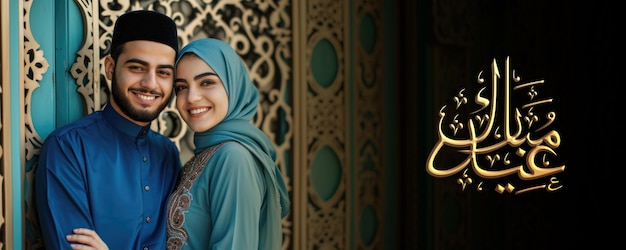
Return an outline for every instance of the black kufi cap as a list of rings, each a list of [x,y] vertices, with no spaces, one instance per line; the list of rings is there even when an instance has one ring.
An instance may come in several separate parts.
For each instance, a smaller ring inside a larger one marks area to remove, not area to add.
[[[177,27],[173,20],[169,17],[159,12],[147,10],[138,10],[122,14],[117,20],[113,32],[111,48],[115,48],[118,46],[130,41],[141,40],[147,40],[162,43],[171,47],[178,53],[178,46]]]

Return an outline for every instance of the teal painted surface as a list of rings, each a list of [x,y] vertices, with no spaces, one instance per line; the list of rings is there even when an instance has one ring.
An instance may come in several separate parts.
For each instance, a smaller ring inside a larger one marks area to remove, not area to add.
[[[21,127],[20,115],[22,111],[20,104],[20,94],[19,90],[22,85],[19,76],[19,69],[22,63],[11,63],[7,66],[10,67],[10,75],[11,87],[9,95],[10,101],[10,118],[12,131],[11,132],[11,158],[13,159],[12,170],[12,185],[13,225],[14,234],[13,239],[14,249],[22,249],[22,234],[16,232],[22,232],[22,210],[21,165],[20,161],[21,157],[21,151],[23,143],[19,131]],[[9,53],[11,62],[19,62],[20,43],[19,30],[22,26],[18,25],[11,25],[19,22],[19,15],[23,13],[18,7],[19,0],[11,0],[9,7],[9,24]]]
[[[31,4],[29,19],[30,29],[35,42],[39,47],[34,48],[42,52],[48,66],[45,72],[41,75],[41,79],[33,79],[38,81],[39,87],[33,90],[31,88],[30,111],[31,119],[33,127],[36,133],[45,138],[46,135],[54,129],[55,123],[55,101],[63,98],[56,98],[54,94],[55,62],[54,64],[55,52],[55,9],[54,2],[50,1],[35,1]],[[28,189],[34,184],[25,178],[22,193],[24,211],[33,211],[35,204],[25,199],[31,196],[32,190]],[[31,222],[24,219],[23,230],[14,232],[23,232],[26,234],[21,236],[20,244],[27,236],[30,242],[34,242],[35,229]],[[24,172],[32,172],[37,160],[37,156],[24,162]],[[38,72],[33,75],[37,76],[43,72]]]
[[[86,30],[81,11],[73,0],[65,0],[61,1],[57,0],[56,3],[56,52],[55,64],[57,65],[55,72],[55,87],[56,95],[62,98],[56,98],[56,127],[62,126],[76,120],[88,112],[84,109],[83,98],[77,90],[76,80],[70,75],[71,66],[75,63],[77,52],[82,46]],[[95,64],[100,65],[97,61]],[[98,58],[93,60],[99,60]]]
[[[362,209],[361,213],[360,222],[359,224],[361,225],[360,234],[361,238],[366,245],[371,245],[374,239],[377,230],[379,226],[377,223],[377,215],[375,209],[370,205],[365,205]],[[389,248],[384,248],[387,249]]]
[[[366,52],[371,53],[374,49],[376,45],[376,38],[377,32],[375,28],[375,22],[371,14],[367,13],[369,14],[364,15],[361,21],[361,24],[359,28],[359,39],[362,46]]]
[[[337,76],[338,68],[338,62],[337,53],[332,44],[326,39],[321,39],[323,40],[318,41],[313,49],[310,63],[313,76],[319,85],[326,87],[331,86],[335,80]]]
[[[336,192],[342,177],[341,164],[337,155],[330,147],[325,146],[318,151],[311,164],[310,170],[311,176],[311,183],[318,196],[325,200],[329,200]]]
[[[56,101],[54,94],[54,74],[55,66],[54,59],[55,45],[54,41],[55,35],[55,22],[54,7],[53,1],[33,1],[30,11],[30,28],[35,42],[39,44],[38,50],[43,52],[43,57],[46,59],[49,66],[39,82],[39,87],[32,92],[32,97],[30,106],[33,125],[38,134],[43,137],[48,134],[54,129],[55,117],[56,113],[54,109]]]
[[[82,16],[74,1],[63,0],[65,1],[35,1],[32,6],[30,19],[32,32],[49,65],[48,69],[39,83],[39,87],[32,93],[31,110],[33,125],[39,135],[44,139],[54,129],[79,118],[84,114],[82,98],[77,91],[75,80],[70,74],[70,69],[76,58],[76,53],[83,42],[83,23]]]
[[[29,23],[32,34],[49,66],[47,70],[38,81],[39,87],[33,90],[30,101],[30,113],[34,130],[43,139],[56,128],[79,118],[84,114],[82,98],[76,90],[77,86],[70,74],[70,68],[76,57],[76,53],[82,44],[84,30],[82,16],[74,1],[70,0],[58,0],[56,1],[34,1],[31,6]],[[14,239],[15,249],[22,249],[23,242],[27,236],[30,242],[34,242],[34,228],[27,220],[24,225],[22,210],[29,211],[34,208],[34,204],[24,202],[24,200],[32,191],[27,188],[33,185],[26,180],[20,180],[22,171],[30,172],[37,161],[36,157],[24,163],[24,170],[20,169],[21,151],[25,147],[17,132],[15,132],[12,139],[17,147],[12,147],[14,167],[13,174],[14,182],[14,200],[22,199],[14,203],[15,209],[14,217],[15,227]],[[12,84],[12,118],[14,132],[22,128],[18,115],[24,111],[19,104],[19,96],[18,91],[24,86],[20,84]],[[17,39],[11,47],[18,48],[17,42],[20,38],[17,33],[21,25],[11,25],[11,38]],[[18,78],[18,71],[22,64],[12,64],[12,78]],[[12,20],[17,20],[19,11],[13,10],[17,4],[11,6]],[[12,55],[11,61],[19,61],[18,57]],[[19,82],[19,80],[12,80],[13,83]],[[20,51],[12,48],[12,52]]]

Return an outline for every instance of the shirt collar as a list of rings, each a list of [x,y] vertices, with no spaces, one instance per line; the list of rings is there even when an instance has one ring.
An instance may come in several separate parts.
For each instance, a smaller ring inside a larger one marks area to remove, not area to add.
[[[107,122],[108,122],[114,127],[121,131],[125,134],[131,137],[141,137],[146,135],[150,129],[150,125],[144,126],[140,126],[130,121],[123,117],[109,104],[104,107],[103,111],[103,116]]]

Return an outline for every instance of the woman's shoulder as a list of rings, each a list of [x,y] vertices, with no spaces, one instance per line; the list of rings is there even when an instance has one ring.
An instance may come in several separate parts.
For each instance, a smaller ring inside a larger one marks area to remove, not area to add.
[[[239,154],[247,155],[251,155],[251,154],[248,148],[242,144],[236,141],[225,141],[227,142],[223,142],[218,145],[214,146],[215,152],[214,154],[219,155],[241,155]]]
[[[229,141],[221,144],[216,150],[212,158],[217,159],[221,161],[232,162],[248,162],[253,160],[253,156],[249,149],[242,144],[238,142],[234,141]]]
[[[258,163],[252,153],[243,145],[237,142],[227,142],[222,145],[216,150],[207,163],[207,167],[212,174],[223,175],[228,175],[239,176],[239,178],[246,173],[255,173],[259,170]]]

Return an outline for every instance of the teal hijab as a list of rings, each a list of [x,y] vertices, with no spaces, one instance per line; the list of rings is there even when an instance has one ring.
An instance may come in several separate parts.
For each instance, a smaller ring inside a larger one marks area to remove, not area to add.
[[[195,133],[194,138],[195,149],[193,153],[197,154],[210,147],[226,141],[237,141],[246,147],[256,158],[260,165],[264,167],[266,171],[265,178],[269,188],[268,201],[274,200],[277,202],[268,202],[268,223],[279,223],[271,227],[282,227],[281,218],[288,214],[290,203],[286,187],[280,171],[275,163],[276,157],[276,150],[268,136],[250,122],[257,110],[259,99],[259,91],[250,79],[246,66],[230,45],[220,40],[209,38],[203,38],[192,42],[182,48],[178,54],[176,65],[184,54],[189,53],[195,54],[209,65],[215,71],[222,81],[228,96],[229,106],[224,120],[214,127],[206,131]],[[278,236],[282,238],[282,229]],[[275,233],[270,237],[276,237]]]

